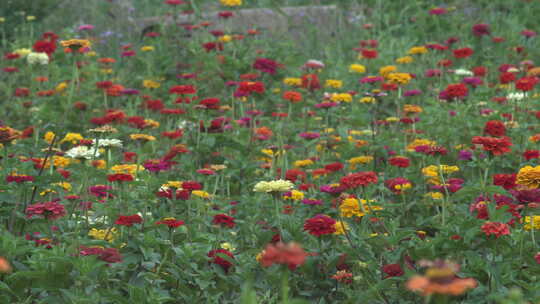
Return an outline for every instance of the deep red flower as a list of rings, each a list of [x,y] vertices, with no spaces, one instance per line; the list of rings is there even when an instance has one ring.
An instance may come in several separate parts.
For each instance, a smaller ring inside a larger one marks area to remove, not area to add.
[[[338,162],[333,162],[335,163],[328,164],[324,166],[324,169],[329,171],[332,172],[336,172],[341,170],[345,167],[344,166],[342,163]]]
[[[406,168],[410,166],[410,162],[409,158],[405,157],[398,156],[394,157],[391,157],[389,160],[390,165],[397,167]]]
[[[207,109],[219,109],[220,105],[219,106],[220,100],[219,98],[205,98],[207,99],[202,99],[198,104]]]
[[[156,222],[156,225],[165,225],[172,229],[173,228],[177,228],[185,224],[185,222],[181,220],[177,220],[173,218],[167,218],[160,221]]]
[[[362,172],[352,173],[346,176],[342,177],[340,181],[340,185],[348,189],[352,189],[361,186],[366,186],[372,183],[378,183],[378,178],[376,173],[371,171],[366,172]]]
[[[252,67],[262,72],[267,73],[271,75],[275,75],[276,71],[281,65],[275,61],[271,59],[267,58],[257,58],[253,64]]]
[[[507,84],[512,82],[516,80],[516,77],[514,73],[508,72],[502,72],[499,76],[499,82],[502,84]]]
[[[471,48],[465,47],[467,48],[462,48],[453,50],[454,57],[457,58],[466,58],[471,56],[474,52]]]
[[[216,215],[215,215],[212,221],[212,224],[222,226],[226,226],[229,228],[233,228],[235,225],[234,218],[225,214],[218,214]]]
[[[515,86],[517,90],[524,91],[524,92],[531,91],[539,81],[540,80],[536,77],[522,77],[515,82]]]
[[[6,182],[8,183],[15,182],[17,183],[30,182],[34,181],[34,177],[33,176],[25,175],[9,175],[7,176],[6,177]]]
[[[382,267],[382,272],[386,274],[387,275],[383,278],[386,279],[392,277],[397,277],[405,275],[403,270],[399,264],[387,264]]]
[[[523,152],[523,156],[527,161],[531,159],[535,159],[540,158],[540,151],[538,150],[527,150]]]
[[[506,128],[503,122],[498,120],[491,120],[487,122],[486,121],[484,129],[484,133],[488,135],[498,137],[505,136],[506,134]]]
[[[184,95],[189,94],[196,94],[197,90],[196,89],[193,85],[177,85],[170,88],[169,91],[170,94],[180,94]]]
[[[135,215],[123,216],[119,216],[115,222],[115,224],[125,226],[130,227],[134,224],[138,224],[142,223],[143,220],[142,217],[137,214],[133,214]]]
[[[285,179],[290,181],[294,183],[299,179],[302,181],[304,181],[306,177],[306,173],[304,171],[297,169],[290,169],[286,171],[285,175]]]
[[[321,88],[321,85],[317,74],[306,74],[301,77],[302,82],[301,87],[309,90],[312,91],[317,90]]]
[[[122,257],[119,252],[118,249],[114,248],[90,247],[82,246],[81,247],[79,251],[79,254],[83,256],[94,255],[96,255],[99,259],[109,263],[115,263],[120,262],[122,261]]]
[[[210,251],[207,256],[211,258],[212,258],[211,263],[216,264],[222,267],[225,272],[229,272],[228,271],[233,265],[232,263],[222,257],[226,256],[230,258],[230,259],[234,259],[234,255],[230,251],[223,249],[216,249]]]
[[[495,174],[493,177],[493,184],[497,186],[500,186],[507,190],[510,190],[516,187],[516,174]]]
[[[472,31],[475,36],[480,37],[484,35],[490,35],[490,28],[488,24],[476,24],[472,27]]]
[[[508,147],[512,146],[512,143],[509,137],[496,138],[494,137],[486,137],[474,136],[472,140],[472,144],[479,144],[483,145],[483,150],[491,153],[495,156],[510,152],[512,150]]]
[[[399,177],[395,178],[389,179],[385,181],[385,186],[391,191],[395,194],[399,194],[398,195],[402,193],[402,191],[401,187],[397,187],[395,186],[400,186],[410,184],[408,185],[412,184],[411,181],[405,178],[401,177]]]
[[[487,72],[487,68],[482,66],[477,66],[472,69],[473,74],[478,77],[482,77],[486,76]]]
[[[54,220],[62,217],[66,215],[65,209],[63,205],[55,201],[51,201],[49,202],[32,204],[26,208],[26,214],[27,218],[31,218],[35,216],[41,216],[48,220]]]
[[[318,214],[318,215],[308,219],[304,222],[304,231],[308,231],[312,235],[319,237],[326,234],[333,234],[336,230],[334,226],[336,222],[335,220],[325,215]]]
[[[468,96],[468,89],[466,85],[462,83],[458,83],[460,84],[449,84],[444,91],[446,99],[464,98],[464,97]]]
[[[366,59],[374,59],[378,57],[378,53],[377,50],[373,49],[370,49],[362,48],[360,51],[361,56]]]
[[[510,233],[509,227],[508,224],[499,222],[487,222],[481,226],[482,231],[487,235],[485,236],[495,235],[497,239],[498,238],[503,235],[509,235]]]
[[[118,173],[114,174],[110,174],[107,176],[107,180],[110,182],[114,182],[119,181],[117,182],[133,181],[133,177],[131,174],[121,173]]]

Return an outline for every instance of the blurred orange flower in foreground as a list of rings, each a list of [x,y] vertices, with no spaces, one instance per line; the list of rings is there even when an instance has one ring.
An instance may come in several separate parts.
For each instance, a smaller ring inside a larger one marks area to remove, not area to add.
[[[12,270],[12,268],[10,264],[7,260],[6,258],[0,257],[0,273],[10,273]]]

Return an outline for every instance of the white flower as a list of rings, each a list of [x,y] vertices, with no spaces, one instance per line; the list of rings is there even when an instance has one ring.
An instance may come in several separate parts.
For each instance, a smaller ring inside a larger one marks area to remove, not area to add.
[[[92,159],[93,157],[97,157],[101,154],[95,149],[97,148],[90,149],[86,146],[77,146],[67,151],[65,155],[68,157],[72,158],[81,159]]]
[[[122,141],[118,139],[101,139],[97,141],[98,143],[98,147],[116,147],[121,148],[122,146]],[[94,139],[92,142],[93,146],[94,145],[96,144],[96,140]]]
[[[49,63],[49,58],[47,54],[45,53],[40,53],[32,52],[27,55],[27,60],[28,64],[32,65],[38,63],[42,65],[45,65]]]
[[[522,92],[512,92],[508,94],[507,97],[508,100],[514,100],[519,101],[527,97],[527,94]]]
[[[461,76],[473,76],[474,74],[473,72],[465,69],[463,69],[459,68],[461,69],[456,69],[454,72],[454,74]]]
[[[287,180],[276,180],[274,181],[267,181],[269,182],[263,181],[259,182],[254,186],[253,191],[256,192],[268,192],[266,193],[275,192],[284,192],[289,191],[293,189],[294,185],[293,183]]]

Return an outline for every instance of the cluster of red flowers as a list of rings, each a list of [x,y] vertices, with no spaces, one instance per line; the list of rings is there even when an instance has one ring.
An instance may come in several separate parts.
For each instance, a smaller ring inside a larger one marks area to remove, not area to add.
[[[116,225],[126,226],[129,227],[133,226],[133,224],[139,224],[143,222],[143,220],[141,216],[137,214],[133,214],[135,215],[123,216],[124,215],[119,216],[115,222]]]
[[[91,247],[81,246],[79,253],[82,256],[86,256],[93,255],[97,256],[97,258],[108,263],[115,263],[122,262],[122,257],[120,253],[117,248],[109,248],[95,247]]]
[[[62,217],[66,215],[66,211],[64,206],[56,201],[51,201],[43,203],[38,203],[31,205],[26,208],[26,214],[27,218],[31,218],[35,216],[40,216],[48,220],[54,220]]]
[[[304,231],[308,231],[312,235],[319,237],[322,235],[333,234],[336,230],[335,226],[336,221],[328,216],[320,214],[306,220],[304,224]]]
[[[512,146],[512,143],[509,137],[495,138],[497,137],[488,137],[474,136],[471,143],[482,145],[484,151],[487,151],[496,156],[504,154],[509,152],[512,150],[508,147]]]
[[[370,184],[375,184],[379,181],[376,173],[372,171],[362,172],[352,173],[341,178],[339,183],[347,189],[352,189],[357,188],[361,186],[364,187]]]

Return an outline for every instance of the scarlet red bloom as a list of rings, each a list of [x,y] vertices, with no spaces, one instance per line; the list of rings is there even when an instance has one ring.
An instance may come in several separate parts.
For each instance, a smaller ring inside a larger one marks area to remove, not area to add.
[[[502,72],[499,76],[499,82],[502,84],[507,84],[512,82],[515,81],[516,77],[514,73],[508,72]]]
[[[309,219],[304,222],[304,231],[308,231],[312,235],[319,237],[322,235],[334,233],[336,231],[335,226],[336,221],[328,216],[319,214]]]
[[[208,253],[208,257],[212,258],[211,263],[216,264],[222,267],[225,272],[229,272],[228,271],[233,265],[232,263],[222,257],[226,256],[231,259],[234,259],[234,255],[229,251],[224,249],[215,249],[217,250],[212,250]]]
[[[540,151],[536,150],[525,150],[527,151],[523,152],[523,157],[527,160],[540,158]]]
[[[344,166],[343,164],[339,162],[335,162],[335,163],[328,164],[324,166],[324,169],[332,172],[336,172],[341,170],[345,167]]]
[[[403,188],[404,184],[410,187],[412,185],[411,181],[405,178],[401,177],[399,177],[395,178],[389,179],[385,181],[385,185],[389,190],[398,195],[402,193]]]
[[[296,103],[302,101],[302,94],[298,92],[292,91],[286,91],[282,96],[283,99],[289,101],[293,103]]]
[[[462,83],[458,83],[460,84],[449,84],[443,92],[441,92],[441,96],[439,96],[443,99],[450,99],[450,100],[458,98],[463,98],[467,96],[468,94],[468,89],[466,85]]]
[[[410,163],[410,161],[407,157],[403,157],[397,156],[389,159],[390,166],[391,165],[397,167],[405,168],[409,167]]]
[[[266,248],[262,253],[261,257],[260,262],[263,267],[269,267],[274,264],[280,264],[287,265],[290,270],[293,270],[300,265],[302,265],[305,261],[307,254],[302,248],[301,246],[293,242],[291,243],[285,244],[281,242],[277,242],[276,244],[268,244]]]
[[[378,53],[377,50],[373,49],[368,49],[362,48],[364,49],[361,49],[360,53],[363,58],[370,59],[374,59],[378,57]]]
[[[133,181],[133,176],[130,174],[122,173],[118,173],[116,174],[110,174],[107,176],[107,180],[110,182],[116,182],[114,181],[122,182],[129,181]]]
[[[321,88],[320,82],[317,74],[306,74],[301,77],[302,82],[301,86],[306,89],[308,89],[311,91],[313,91]]]
[[[487,122],[486,123],[484,129],[484,133],[488,135],[498,137],[505,136],[506,134],[506,128],[503,122],[498,120],[492,120]]]
[[[499,186],[500,186],[507,190],[510,190],[516,187],[516,174],[495,174],[493,177],[493,184]]]
[[[234,218],[225,214],[216,214],[213,219],[212,224],[217,225],[223,226],[227,226],[229,228],[233,228],[235,225]]]
[[[34,177],[33,176],[25,175],[8,175],[6,178],[6,182],[8,183],[15,182],[17,183],[30,182],[34,181]]]
[[[175,139],[179,138],[183,136],[183,130],[182,130],[178,129],[180,130],[170,131],[166,131],[161,133],[162,136],[167,137],[171,139]]]
[[[506,223],[496,222],[487,222],[481,226],[482,231],[487,235],[485,236],[495,235],[497,239],[498,238],[503,235],[509,235],[510,233],[509,227]]]
[[[173,228],[177,228],[185,224],[185,222],[181,220],[177,220],[173,218],[167,218],[157,222],[156,221],[156,225],[165,225],[172,229]]]
[[[261,82],[255,82],[243,81],[241,82],[240,82],[235,92],[234,93],[234,97],[242,97],[249,96],[253,93],[257,93],[261,94],[265,92],[265,87],[263,83]]]
[[[366,186],[372,183],[376,183],[378,182],[378,178],[376,173],[371,171],[366,171],[368,172],[359,172],[350,174],[341,178],[340,183],[340,185],[348,189],[351,189],[356,188],[360,186]]]
[[[455,49],[453,52],[455,58],[466,58],[471,56],[474,52],[471,48],[469,48],[465,47],[467,48]]]
[[[220,98],[207,98],[200,101],[199,104],[200,105],[207,109],[219,109]]]
[[[170,94],[194,94],[197,92],[195,87],[191,85],[178,85],[170,88],[169,91]]]
[[[539,81],[537,77],[525,77],[518,79],[515,84],[516,89],[526,92],[527,91],[531,91],[538,82]]]
[[[510,146],[512,146],[512,143],[508,137],[497,138],[493,137],[485,137],[475,136],[472,140],[472,144],[479,144],[483,145],[483,150],[491,153],[496,156],[506,153],[511,151]]]
[[[142,223],[143,220],[142,217],[137,214],[133,214],[135,215],[125,216],[119,216],[117,220],[116,219],[115,224],[125,226],[130,227],[134,224],[138,224]]]
[[[285,179],[290,181],[294,183],[295,182],[299,179],[303,181],[304,181],[306,177],[306,173],[304,171],[297,169],[290,169],[286,171],[285,175]]]

